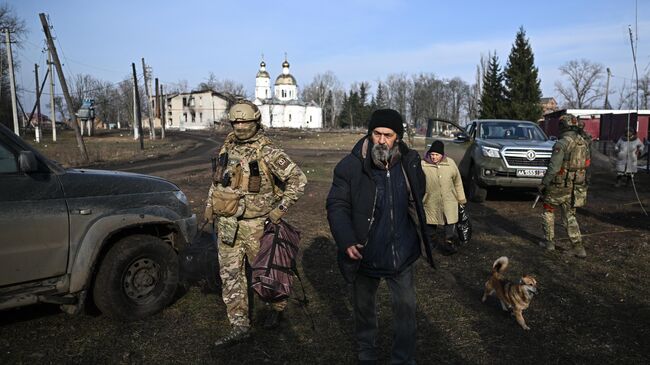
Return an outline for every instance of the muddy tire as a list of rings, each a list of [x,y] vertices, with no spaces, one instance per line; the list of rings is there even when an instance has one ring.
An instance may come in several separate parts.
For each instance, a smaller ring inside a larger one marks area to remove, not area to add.
[[[478,173],[476,168],[472,168],[472,172],[470,176],[469,187],[468,191],[469,195],[469,199],[474,202],[478,202],[479,203],[484,202],[487,196],[487,189],[479,185],[478,178]]]
[[[169,245],[157,237],[146,235],[134,235],[122,239],[111,248],[102,261],[94,282],[93,298],[96,305],[102,313],[112,318],[125,321],[140,319],[160,311],[171,303],[177,290],[179,278],[179,267],[177,254]]]

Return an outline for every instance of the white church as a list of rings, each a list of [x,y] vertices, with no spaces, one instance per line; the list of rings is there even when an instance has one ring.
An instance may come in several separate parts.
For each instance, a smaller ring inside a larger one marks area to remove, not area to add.
[[[299,100],[296,80],[289,72],[289,64],[285,56],[285,60],[282,64],[282,73],[276,78],[273,91],[271,88],[271,79],[269,74],[266,70],[266,65],[263,60],[260,64],[260,68],[256,76],[255,91],[255,98],[254,102],[260,109],[262,116],[262,124],[266,127],[283,128],[322,128],[322,108],[317,105],[314,101],[306,102]]]

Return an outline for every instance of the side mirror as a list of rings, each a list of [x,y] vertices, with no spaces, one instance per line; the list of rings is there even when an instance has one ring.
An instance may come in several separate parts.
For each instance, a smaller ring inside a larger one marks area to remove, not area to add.
[[[20,151],[18,162],[19,162],[19,167],[21,172],[29,173],[34,172],[38,170],[38,163],[34,154],[32,151]]]
[[[557,141],[557,137],[555,136],[551,136],[550,135],[549,140],[553,141]]]
[[[464,132],[461,132],[456,135],[456,140],[461,141],[465,141],[469,140],[469,136]]]

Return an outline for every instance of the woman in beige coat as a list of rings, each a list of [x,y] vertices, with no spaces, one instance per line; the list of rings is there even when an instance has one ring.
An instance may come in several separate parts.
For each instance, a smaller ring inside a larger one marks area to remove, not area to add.
[[[444,155],[444,144],[436,139],[432,144],[421,163],[426,177],[426,192],[423,199],[423,203],[426,216],[426,221],[434,240],[437,244],[438,249],[444,254],[449,255],[457,252],[452,241],[455,235],[455,225],[458,221],[458,204],[467,204],[460,174],[456,164],[451,158]]]

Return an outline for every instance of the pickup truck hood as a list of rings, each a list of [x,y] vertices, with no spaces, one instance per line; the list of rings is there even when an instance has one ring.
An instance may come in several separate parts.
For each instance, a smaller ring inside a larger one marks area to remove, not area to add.
[[[552,149],[555,142],[550,140],[545,141],[527,140],[500,139],[499,139],[492,139],[488,140],[481,140],[481,145],[486,146],[498,148],[500,149],[504,147],[529,148]]]
[[[174,184],[162,178],[147,175],[123,172],[86,169],[67,169],[59,178],[63,187],[66,197],[71,198],[91,196],[123,195],[128,194],[148,193],[176,191],[180,189]]]

